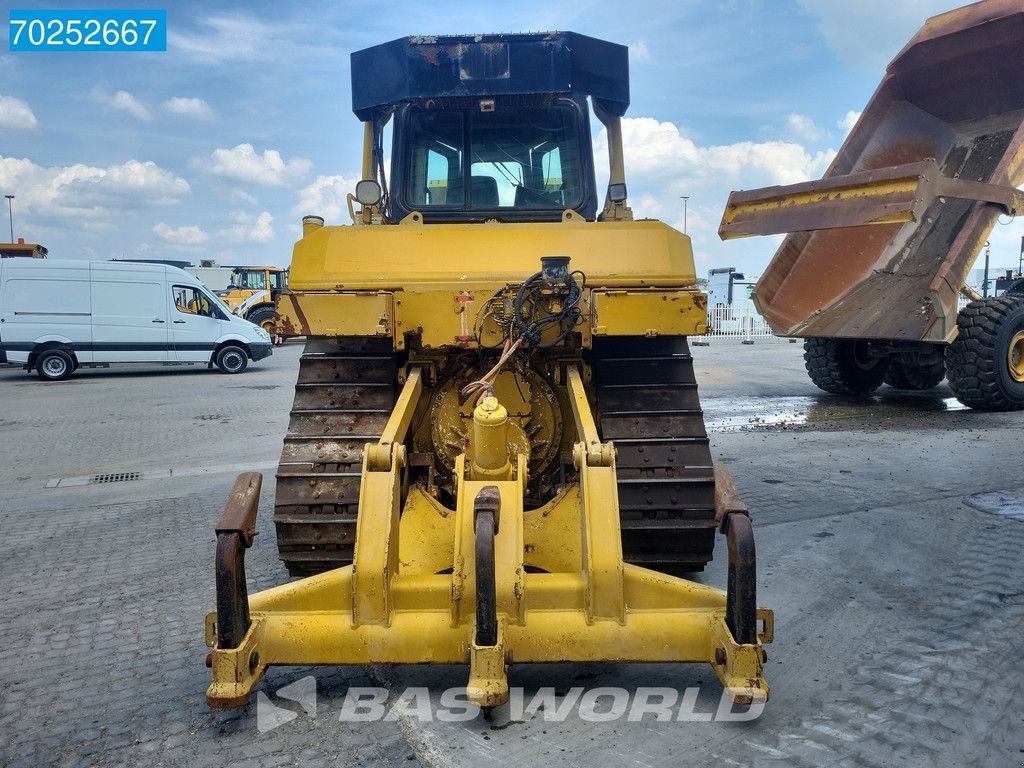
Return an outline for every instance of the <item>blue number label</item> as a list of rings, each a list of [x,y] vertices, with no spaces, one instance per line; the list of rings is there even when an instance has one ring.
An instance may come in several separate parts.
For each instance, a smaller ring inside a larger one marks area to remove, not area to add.
[[[131,10],[37,10],[11,9],[9,13],[9,48],[11,52],[30,51],[167,51],[167,30],[166,11],[149,9]]]

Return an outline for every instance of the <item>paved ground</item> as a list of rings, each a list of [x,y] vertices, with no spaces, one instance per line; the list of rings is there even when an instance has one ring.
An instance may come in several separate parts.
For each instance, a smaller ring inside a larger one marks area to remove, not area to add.
[[[464,683],[465,668],[280,669],[269,672],[262,690],[296,718],[262,733],[255,704],[231,714],[206,709],[202,616],[213,604],[213,525],[235,472],[252,467],[267,472],[261,534],[247,561],[252,590],[285,580],[273,550],[272,473],[286,421],[299,348],[291,344],[239,377],[227,377],[196,368],[81,371],[67,383],[44,385],[15,368],[0,368],[0,433],[8,459],[0,469],[0,743],[0,765],[523,765],[584,765],[1011,766],[1024,764],[1024,679],[1019,660],[1024,650],[1024,497],[1015,476],[1024,414],[983,414],[960,409],[947,390],[910,397],[886,389],[866,403],[821,395],[803,376],[799,345],[722,343],[694,350],[717,458],[727,461],[756,518],[761,603],[776,609],[777,635],[766,670],[773,696],[762,716],[751,722],[584,722],[577,711],[565,723],[546,721],[542,712],[512,720],[500,709],[492,722],[420,722],[405,714],[386,722],[340,723],[337,715],[351,687],[388,687],[392,706],[406,687],[428,687],[435,703],[444,689]],[[713,712],[720,688],[707,668],[662,665],[514,666],[511,679],[529,697],[549,685],[564,702],[577,687],[700,687],[695,713]],[[300,690],[312,673],[317,687],[315,718],[276,693],[285,685]],[[86,485],[96,475],[137,472],[141,480]],[[704,578],[723,584],[721,556]]]

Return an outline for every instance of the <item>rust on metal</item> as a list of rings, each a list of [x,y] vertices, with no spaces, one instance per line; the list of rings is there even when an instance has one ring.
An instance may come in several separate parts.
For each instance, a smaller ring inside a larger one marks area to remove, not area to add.
[[[715,512],[716,522],[722,533],[726,533],[726,521],[729,515],[733,513],[748,515],[748,507],[742,500],[731,475],[725,466],[715,462],[714,467],[715,491]]]
[[[500,522],[500,515],[501,499],[498,487],[493,485],[489,485],[482,488],[476,495],[474,499],[474,519],[478,518],[482,515],[486,514],[490,517],[493,527],[492,535],[496,535],[498,531]]]
[[[742,644],[752,644],[757,642],[756,571],[756,554],[751,522],[748,516],[742,513],[729,513],[723,522],[727,539],[728,561],[726,623],[736,642]]]
[[[216,594],[217,616],[216,628],[218,648],[238,648],[250,626],[249,606],[244,566],[244,551],[252,545],[256,533],[255,524],[263,475],[249,471],[238,476],[230,493],[222,515],[216,527],[217,538],[215,568],[216,572]]]
[[[262,474],[255,472],[246,472],[238,476],[229,494],[224,509],[215,529],[217,534],[228,533],[237,533],[242,536],[246,547],[250,547],[256,534],[255,523],[262,484]]]
[[[498,638],[495,560],[495,537],[498,531],[501,499],[498,486],[484,486],[474,497],[475,582],[476,586],[475,604],[476,614],[475,642],[477,646],[488,647],[496,645]]]
[[[854,338],[942,342],[954,338],[958,296],[967,274],[1000,214],[1024,210],[1024,199],[1015,189],[1024,182],[1024,81],[1019,75],[1020,52],[1024,46],[1024,4],[1019,0],[986,0],[930,19],[889,65],[886,75],[821,181],[735,193],[729,204],[747,208],[745,213],[725,211],[723,237],[790,231],[754,290],[754,302],[776,333],[784,336]]]
[[[300,360],[293,405],[278,469],[274,519],[280,556],[292,576],[306,576],[349,564],[353,554],[364,448],[367,443],[377,443],[394,405],[397,364],[389,339],[313,339],[308,340]]]

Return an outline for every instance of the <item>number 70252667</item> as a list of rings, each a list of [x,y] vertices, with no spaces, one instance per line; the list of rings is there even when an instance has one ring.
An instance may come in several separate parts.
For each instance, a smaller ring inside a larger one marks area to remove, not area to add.
[[[9,11],[9,47],[12,52],[25,51],[166,51],[166,11],[149,9],[137,10],[13,10]]]

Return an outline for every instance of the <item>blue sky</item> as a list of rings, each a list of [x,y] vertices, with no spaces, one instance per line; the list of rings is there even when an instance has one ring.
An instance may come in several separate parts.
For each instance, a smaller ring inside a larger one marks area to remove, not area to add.
[[[221,263],[288,263],[302,214],[321,213],[332,223],[348,223],[343,200],[359,175],[361,128],[350,110],[349,53],[402,35],[568,29],[630,45],[632,102],[625,125],[627,179],[634,212],[683,227],[682,195],[689,195],[687,228],[693,240],[699,275],[714,266],[735,266],[756,275],[772,256],[778,237],[720,243],[715,232],[729,190],[819,178],[878,82],[886,64],[928,16],[960,5],[956,0],[745,0],[606,3],[593,1],[490,3],[269,2],[67,3],[67,7],[164,7],[168,13],[167,53],[12,53],[7,50],[9,8],[61,7],[61,3],[0,2],[0,194],[14,194],[15,235],[48,245],[54,258],[215,258]],[[1015,264],[1022,227],[1014,221],[993,236],[993,262]],[[4,209],[0,240],[9,235]]]

